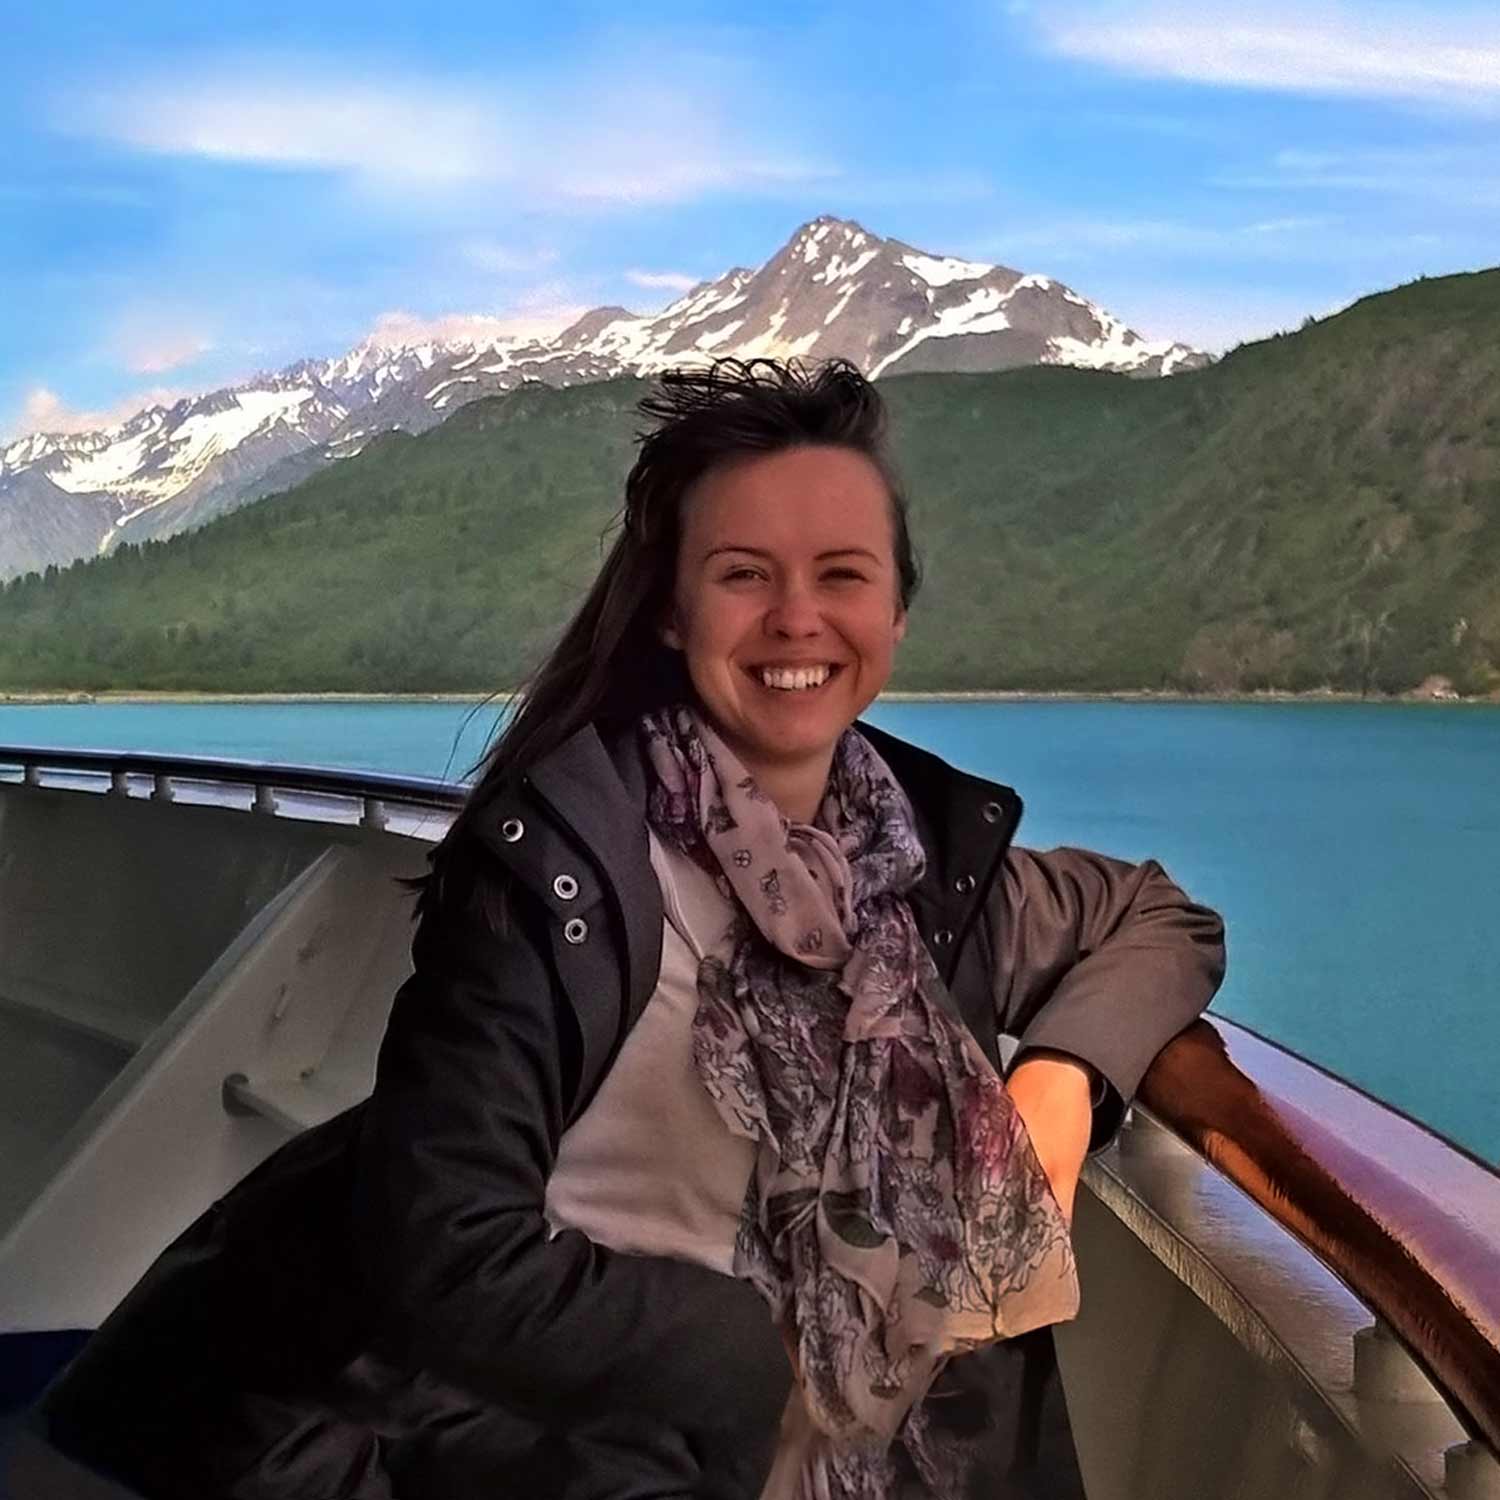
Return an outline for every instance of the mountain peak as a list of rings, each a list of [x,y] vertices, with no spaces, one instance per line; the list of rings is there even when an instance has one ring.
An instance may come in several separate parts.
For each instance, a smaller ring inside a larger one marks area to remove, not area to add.
[[[796,230],[785,247],[787,252],[800,253],[809,259],[818,254],[887,243],[863,228],[858,222],[829,215],[823,215],[805,223]]]

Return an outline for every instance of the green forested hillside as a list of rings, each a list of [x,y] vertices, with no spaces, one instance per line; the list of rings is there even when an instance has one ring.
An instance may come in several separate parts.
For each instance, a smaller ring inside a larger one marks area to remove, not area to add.
[[[1152,381],[1064,369],[905,377],[883,382],[927,572],[895,685],[910,688],[1407,690],[1440,673],[1466,694],[1500,691],[1500,271],[1413,283],[1297,333],[1242,348],[1205,371]],[[294,489],[166,542],[14,582],[0,594],[0,689],[484,690],[516,683],[541,654],[593,570],[630,461],[641,382],[618,381],[560,391],[532,387],[463,408],[441,427],[416,438],[394,433]]]

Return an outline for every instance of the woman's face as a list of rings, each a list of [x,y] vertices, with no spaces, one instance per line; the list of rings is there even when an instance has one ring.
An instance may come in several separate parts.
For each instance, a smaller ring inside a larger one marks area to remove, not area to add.
[[[752,773],[826,772],[835,741],[886,684],[906,622],[899,596],[889,492],[877,467],[850,448],[811,445],[733,461],[704,475],[684,499],[672,616],[662,634],[667,644],[681,650],[703,710]]]

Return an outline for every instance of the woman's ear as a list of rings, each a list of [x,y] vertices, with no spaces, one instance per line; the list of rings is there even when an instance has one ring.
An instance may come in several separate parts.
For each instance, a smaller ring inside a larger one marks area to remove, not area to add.
[[[905,608],[898,605],[893,627],[893,634],[895,642],[900,643],[904,638],[907,628],[907,612]]]
[[[677,627],[675,605],[670,605],[662,617],[658,627],[658,637],[668,648],[679,651],[683,650],[681,635]]]

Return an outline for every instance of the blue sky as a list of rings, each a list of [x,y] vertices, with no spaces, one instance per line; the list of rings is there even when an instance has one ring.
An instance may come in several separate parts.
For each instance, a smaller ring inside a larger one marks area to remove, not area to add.
[[[655,311],[692,282],[766,259],[805,219],[832,212],[925,249],[1055,275],[1153,337],[1175,336],[1217,351],[1413,277],[1500,264],[1500,7],[1465,0],[1347,5],[1254,0],[1002,0],[923,7],[872,0],[846,4],[516,3],[183,5],[55,0],[10,14],[8,86],[0,100],[0,435],[93,425],[165,396],[201,391],[304,357],[336,354],[369,335],[554,328],[601,303]]]

